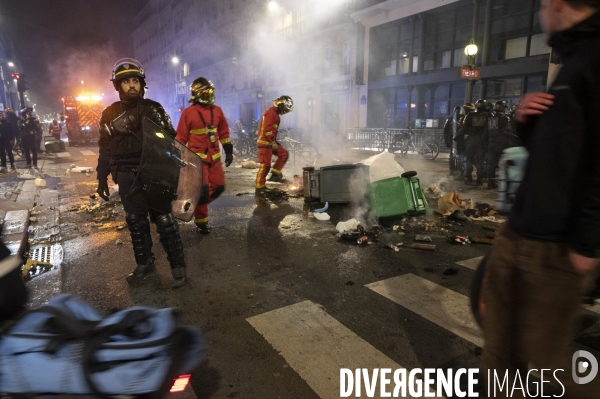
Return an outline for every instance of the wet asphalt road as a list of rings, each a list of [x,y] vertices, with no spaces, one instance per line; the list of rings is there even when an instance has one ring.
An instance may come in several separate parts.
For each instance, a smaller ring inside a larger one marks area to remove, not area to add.
[[[331,316],[391,359],[402,359],[402,367],[479,367],[480,348],[407,309],[392,302],[366,288],[367,284],[410,273],[466,296],[474,271],[454,263],[484,255],[489,245],[451,245],[446,235],[464,233],[486,236],[489,232],[478,224],[444,226],[451,232],[429,231],[437,248],[435,252],[401,249],[398,253],[384,247],[386,243],[411,242],[415,235],[425,233],[421,227],[409,228],[402,237],[388,230],[379,243],[362,247],[336,237],[335,222],[353,217],[352,209],[342,206],[330,206],[331,222],[320,222],[309,216],[310,209],[301,198],[278,202],[258,202],[253,195],[254,170],[227,168],[227,188],[225,193],[209,207],[212,230],[210,236],[197,235],[191,223],[181,223],[180,228],[188,266],[189,285],[172,291],[169,266],[155,231],[153,235],[157,272],[136,286],[128,286],[124,278],[135,266],[127,229],[117,230],[124,222],[124,213],[117,202],[91,214],[68,211],[90,201],[88,197],[95,190],[95,175],[71,174],[53,181],[60,192],[61,224],[65,260],[60,271],[60,291],[78,295],[103,311],[139,305],[180,308],[185,323],[196,325],[202,329],[209,348],[205,362],[193,375],[192,385],[198,398],[319,398],[307,382],[246,320],[250,317],[308,300],[320,305]],[[36,306],[56,291],[45,289],[46,276],[40,276],[29,283],[30,289],[37,292],[31,305]],[[444,178],[445,167],[442,163],[421,174],[424,186]],[[599,336],[597,319],[588,315],[586,340],[594,346]],[[94,157],[75,156],[67,162],[83,166],[95,165]],[[101,227],[92,227],[92,218],[110,214]],[[439,227],[439,219],[430,219]]]

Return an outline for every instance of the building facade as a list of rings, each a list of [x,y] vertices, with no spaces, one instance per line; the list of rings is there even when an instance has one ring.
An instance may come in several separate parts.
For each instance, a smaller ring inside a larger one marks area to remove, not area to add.
[[[268,3],[254,0],[149,0],[136,17],[137,28],[133,34],[135,55],[146,67],[150,97],[162,103],[176,123],[181,109],[188,105],[189,84],[202,75],[215,83],[217,100],[231,124],[238,118],[247,126],[258,119],[274,98],[286,93],[294,99],[296,109],[283,120],[286,125],[333,134],[354,127],[438,127],[455,106],[464,104],[471,89],[473,99],[504,100],[513,105],[523,93],[545,89],[550,54],[536,16],[541,0],[329,0],[279,0]],[[464,48],[472,38],[479,47],[476,64],[481,65],[481,79],[469,86],[459,76],[459,67],[467,63]]]

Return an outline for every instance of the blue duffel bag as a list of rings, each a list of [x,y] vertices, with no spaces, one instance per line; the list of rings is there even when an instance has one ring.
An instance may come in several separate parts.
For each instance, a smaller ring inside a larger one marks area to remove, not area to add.
[[[84,395],[88,394],[104,397],[115,395],[147,395],[158,398],[167,394],[177,376],[191,373],[199,364],[206,350],[198,329],[181,324],[178,312],[173,309],[155,309],[143,307],[133,307],[104,317],[88,304],[70,295],[61,295],[49,301],[47,305],[27,314],[0,339],[0,393],[11,394],[27,393],[32,394],[46,393],[53,394]]]

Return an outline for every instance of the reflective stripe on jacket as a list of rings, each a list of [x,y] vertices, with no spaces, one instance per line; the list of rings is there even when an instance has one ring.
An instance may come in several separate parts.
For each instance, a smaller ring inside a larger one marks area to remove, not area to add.
[[[220,150],[219,143],[224,144],[231,143],[228,124],[221,108],[215,105],[208,105],[194,104],[185,109],[182,113],[177,129],[177,134],[176,139],[201,157],[207,163],[212,163],[218,161],[220,157]],[[212,120],[212,128],[209,127]],[[212,119],[211,116],[211,107],[212,109]]]
[[[276,141],[277,134],[280,121],[280,117],[277,111],[276,107],[271,107],[264,113],[259,123],[258,135],[257,142],[257,147],[271,147],[272,143]]]

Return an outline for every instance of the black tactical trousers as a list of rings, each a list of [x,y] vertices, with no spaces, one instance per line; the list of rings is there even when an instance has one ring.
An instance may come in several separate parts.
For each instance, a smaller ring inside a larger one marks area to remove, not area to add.
[[[474,165],[477,171],[477,180],[479,181],[483,179],[484,175],[484,165],[485,149],[483,143],[483,137],[480,135],[469,135],[467,140],[466,157],[465,179],[472,180],[472,174]]]
[[[148,208],[144,205],[137,203],[127,199],[127,195],[130,191],[133,184],[135,180],[135,175],[133,171],[129,170],[125,171],[118,171],[117,176],[116,182],[119,188],[119,194],[121,198],[122,204],[126,213],[138,214],[148,216],[149,212]]]
[[[490,143],[488,147],[487,155],[486,160],[486,175],[488,179],[495,179],[496,175],[496,168],[499,162],[499,160],[505,147],[502,143]]]
[[[0,162],[1,162],[0,166],[5,167],[7,166],[6,157],[8,154],[8,158],[11,166],[14,166],[14,157],[12,151],[12,147],[9,138],[5,137],[0,137]]]
[[[35,134],[21,134],[21,142],[23,147],[23,151],[26,159],[27,165],[37,166],[37,161],[38,155],[36,145]],[[33,164],[32,159],[30,153],[33,155]]]

